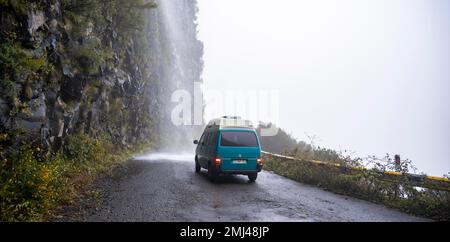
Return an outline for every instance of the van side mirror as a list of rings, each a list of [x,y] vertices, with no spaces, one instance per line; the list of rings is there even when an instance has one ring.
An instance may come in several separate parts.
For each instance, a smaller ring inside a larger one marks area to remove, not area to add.
[[[198,144],[199,143],[198,140],[194,140],[193,142],[194,144]]]

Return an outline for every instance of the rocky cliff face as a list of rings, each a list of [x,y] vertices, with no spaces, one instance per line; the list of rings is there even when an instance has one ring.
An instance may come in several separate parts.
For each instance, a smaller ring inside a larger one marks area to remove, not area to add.
[[[61,149],[67,137],[74,133],[83,132],[95,137],[104,137],[120,145],[130,145],[150,140],[159,140],[165,130],[180,129],[170,125],[170,93],[177,88],[192,89],[194,80],[199,82],[202,68],[202,46],[196,37],[196,1],[190,0],[152,2],[136,0],[113,0],[109,1],[87,0],[49,0],[35,1],[13,0],[0,0],[0,43],[0,94],[0,130],[5,133],[14,130],[24,130],[27,134],[20,137],[31,137],[37,140],[43,145],[56,150]]]

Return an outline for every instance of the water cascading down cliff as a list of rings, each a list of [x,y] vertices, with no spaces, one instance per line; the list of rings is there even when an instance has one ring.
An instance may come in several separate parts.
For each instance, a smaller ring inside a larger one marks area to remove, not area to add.
[[[197,1],[189,0],[159,0],[157,3],[159,7],[159,11],[150,12],[148,20],[148,38],[151,42],[151,49],[159,51],[157,55],[150,54],[152,62],[151,69],[154,77],[158,77],[164,83],[154,96],[158,96],[161,103],[161,107],[152,110],[157,112],[160,119],[158,127],[161,139],[159,144],[167,150],[187,150],[192,149],[192,139],[202,133],[202,126],[193,124],[175,126],[171,119],[172,112],[174,108],[178,103],[171,101],[171,96],[175,90],[183,90],[189,92],[191,117],[194,112],[194,82],[202,82],[201,77],[203,66],[203,44],[197,38]],[[150,33],[158,32],[158,39]],[[157,107],[157,105],[151,105],[151,107]]]
[[[19,131],[18,139],[32,140],[53,151],[62,150],[68,137],[73,134],[84,133],[94,137],[105,137],[118,145],[127,146],[152,141],[162,148],[188,143],[190,129],[173,125],[170,119],[171,110],[175,104],[170,101],[173,90],[182,89],[192,92],[195,82],[201,81],[203,45],[197,38],[196,20],[197,4],[196,0],[161,0],[153,2],[137,0],[126,1],[122,0],[101,1],[91,0],[45,0],[41,1],[1,1],[0,12],[0,80],[0,129],[3,133]]]

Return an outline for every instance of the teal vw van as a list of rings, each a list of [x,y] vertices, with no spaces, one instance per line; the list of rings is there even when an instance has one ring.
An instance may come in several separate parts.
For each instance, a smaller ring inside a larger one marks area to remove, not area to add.
[[[238,174],[247,175],[250,181],[255,181],[257,177],[257,173],[261,171],[263,164],[260,145],[255,129],[249,120],[245,120],[238,117],[233,117],[223,116],[222,118],[214,119],[209,122],[199,140],[194,140],[194,144],[197,144],[195,155],[195,171],[198,173],[203,168],[208,170],[208,177],[211,181],[215,181],[220,174]]]

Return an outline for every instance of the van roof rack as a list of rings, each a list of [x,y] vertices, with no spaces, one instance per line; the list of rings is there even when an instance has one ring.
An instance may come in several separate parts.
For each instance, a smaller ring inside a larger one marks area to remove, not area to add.
[[[241,119],[241,117],[239,116],[222,116],[222,118],[227,119]]]
[[[241,117],[237,116],[223,116],[220,118],[213,119],[208,123],[208,127],[217,126],[219,126],[219,130],[221,128],[255,128],[250,120],[242,119]]]

